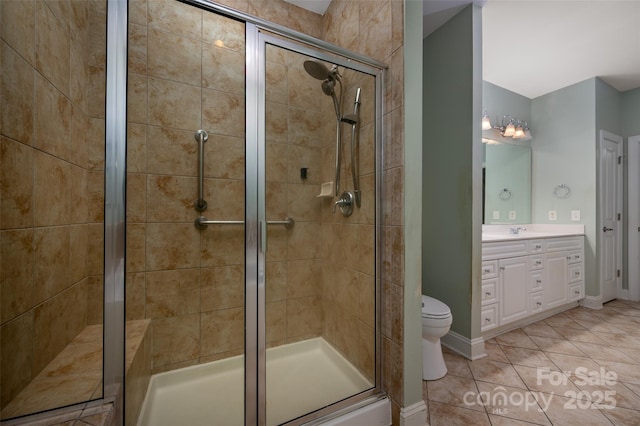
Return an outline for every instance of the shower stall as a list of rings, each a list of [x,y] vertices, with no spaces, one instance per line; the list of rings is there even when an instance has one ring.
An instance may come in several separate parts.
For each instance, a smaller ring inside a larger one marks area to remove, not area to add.
[[[31,70],[36,86],[31,92],[50,94],[35,105],[36,134],[24,136],[3,115],[2,130],[2,421],[16,421],[51,409],[90,409],[111,400],[119,409],[112,413],[126,425],[199,424],[301,424],[317,422],[384,400],[381,378],[381,236],[380,227],[383,101],[385,66],[380,62],[275,24],[205,0],[70,2],[70,9],[56,8],[57,3],[2,0],[2,15],[25,16],[25,4],[34,4],[35,23],[64,24],[72,57],[82,56],[83,72],[66,69],[67,81],[56,78],[64,73],[41,53],[35,55]],[[2,95],[14,109],[28,102],[19,95],[19,72],[32,64],[19,41],[7,37],[2,44]],[[68,100],[69,124],[66,150],[37,141],[42,115],[67,112],[57,106]],[[82,392],[69,391],[64,401],[51,402],[64,368],[76,368],[62,383],[85,384]],[[32,191],[28,224],[10,222],[6,213],[18,210],[27,190]],[[33,187],[7,190],[13,180],[5,170],[35,175]],[[28,304],[17,286],[29,278],[35,293]],[[33,251],[28,265],[21,265],[24,246]],[[62,214],[54,210],[63,193],[68,193]],[[59,240],[63,248],[39,254]],[[53,260],[63,252],[66,264],[59,265]],[[27,360],[14,354],[32,350]],[[105,135],[87,143],[87,135]],[[32,348],[46,348],[46,357]],[[55,333],[66,326],[64,337]],[[85,360],[91,367],[78,367]]]

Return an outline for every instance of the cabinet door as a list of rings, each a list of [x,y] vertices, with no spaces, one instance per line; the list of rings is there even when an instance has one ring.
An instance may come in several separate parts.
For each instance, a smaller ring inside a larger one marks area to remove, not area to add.
[[[556,253],[549,253],[545,255],[546,264],[547,278],[544,282],[544,295],[546,308],[550,308],[561,305],[567,302],[567,283],[568,269],[567,252],[560,252]]]
[[[527,278],[529,274],[528,257],[519,257],[499,260],[500,300],[500,324],[504,324],[526,316],[528,313],[528,297]]]

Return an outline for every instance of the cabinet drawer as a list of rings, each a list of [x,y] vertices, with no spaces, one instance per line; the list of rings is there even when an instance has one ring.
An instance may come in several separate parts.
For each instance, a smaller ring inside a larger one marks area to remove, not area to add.
[[[544,296],[542,291],[530,294],[530,312],[534,313],[537,312],[544,310]]]
[[[543,240],[530,240],[529,243],[529,252],[532,254],[545,252],[545,241]]]
[[[483,306],[481,310],[481,319],[482,317],[481,331],[485,331],[494,328],[498,326],[498,303],[489,305]]]
[[[507,258],[528,255],[528,244],[527,240],[519,240],[515,241],[482,243],[482,260],[491,260],[501,258]]]
[[[584,298],[584,282],[580,281],[580,282],[573,284],[568,287],[568,300],[571,301],[575,301]]]
[[[529,292],[536,292],[542,290],[544,286],[544,272],[541,270],[530,271],[529,280]]]
[[[486,261],[482,262],[482,279],[497,277],[498,262],[496,261]]]
[[[531,270],[540,269],[544,268],[544,256],[542,255],[534,255],[529,257],[530,262],[529,266]]]
[[[567,259],[568,263],[571,264],[575,263],[582,262],[582,251],[573,251],[568,254]]]
[[[582,267],[582,263],[578,263],[580,264],[569,265],[567,273],[568,273],[567,280],[567,282],[572,283],[572,282],[581,281],[583,277]]]
[[[497,296],[498,278],[494,278],[492,279],[487,279],[482,281],[482,297],[481,299],[482,305],[486,305],[498,302]]]
[[[583,247],[583,237],[569,237],[567,238],[549,238],[546,242],[546,249],[548,252],[555,251],[581,251]]]

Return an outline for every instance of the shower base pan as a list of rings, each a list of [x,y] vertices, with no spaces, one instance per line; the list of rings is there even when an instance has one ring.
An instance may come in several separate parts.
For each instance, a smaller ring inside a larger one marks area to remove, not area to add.
[[[322,338],[318,337],[303,341],[267,349],[267,376],[266,380],[267,406],[267,425],[276,425],[290,420],[372,387],[374,385]],[[234,357],[163,373],[152,376],[138,422],[138,426],[173,426],[180,424],[193,426],[206,425],[242,425],[244,418],[244,356]]]

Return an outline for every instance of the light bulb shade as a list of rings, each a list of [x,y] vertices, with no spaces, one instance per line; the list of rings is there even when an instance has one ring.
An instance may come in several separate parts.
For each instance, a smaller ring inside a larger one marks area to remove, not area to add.
[[[514,139],[519,139],[524,137],[525,136],[525,132],[522,126],[520,125],[518,125],[515,129],[513,136]]]
[[[523,139],[526,140],[530,140],[532,139],[532,135],[531,134],[530,129],[526,128],[524,132],[524,136]]]
[[[482,130],[487,130],[492,128],[492,127],[489,116],[485,114],[482,118]]]
[[[513,137],[513,136],[515,133],[515,127],[513,123],[511,121],[506,127],[504,132],[503,135],[505,137]]]

